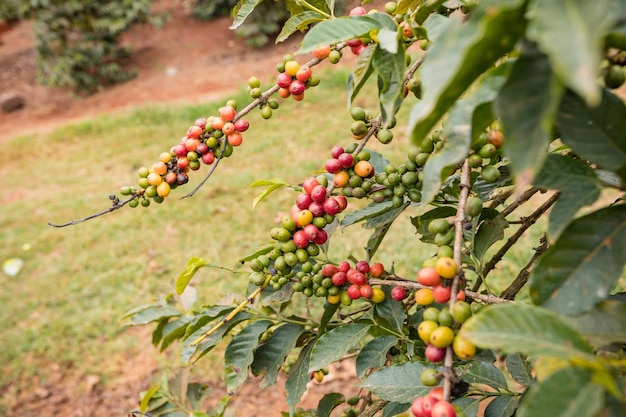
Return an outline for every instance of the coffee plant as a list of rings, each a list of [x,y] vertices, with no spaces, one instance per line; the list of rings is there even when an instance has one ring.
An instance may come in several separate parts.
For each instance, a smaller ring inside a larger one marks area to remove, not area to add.
[[[139,169],[137,182],[110,196],[114,205],[100,213],[59,226],[72,225],[117,209],[162,203],[196,171],[209,164],[204,180],[184,197],[192,196],[254,131],[244,116],[256,110],[269,119],[282,107],[306,99],[307,90],[321,83],[314,66],[324,61],[338,63],[346,53],[356,56],[347,84],[348,109],[344,141],[318,157],[324,173],[303,178],[299,184],[259,179],[251,185],[265,188],[254,205],[281,189],[293,192],[293,204],[278,225],[268,221],[268,242],[239,260],[248,268],[249,292],[236,304],[190,306],[184,295],[190,281],[199,268],[214,267],[208,259],[192,258],[175,282],[175,293],[162,301],[138,307],[125,315],[129,325],[154,324],[153,343],[163,351],[178,341],[182,363],[193,364],[220,344],[224,344],[224,380],[229,392],[236,390],[252,375],[262,378],[262,387],[272,386],[284,371],[288,416],[383,416],[446,417],[479,415],[493,417],[622,416],[625,408],[626,299],[624,292],[624,265],[626,261],[626,207],[623,201],[626,177],[626,105],[615,90],[623,84],[626,43],[626,1],[541,0],[403,0],[385,3],[384,10],[351,9],[348,16],[336,16],[333,0],[294,0],[278,41],[299,30],[307,30],[298,50],[277,63],[276,83],[264,90],[254,75],[248,81],[250,101],[244,108],[230,100],[215,114],[200,116],[154,164]],[[226,396],[216,410],[201,410],[202,385],[166,378],[142,394],[137,415],[223,415],[230,397]],[[432,247],[432,255],[416,270],[396,270],[393,259],[378,259],[378,249],[391,239],[390,226],[409,211],[417,239]],[[354,360],[359,391],[355,397],[341,392],[327,392],[313,411],[297,407],[311,380],[323,381],[331,363]],[[529,228],[545,216],[549,225],[527,255],[525,265],[508,278],[505,290],[495,291],[493,272],[508,251],[522,244]],[[360,256],[336,260],[328,244],[335,230],[358,224],[372,231]],[[406,161],[396,165],[366,146],[372,141],[405,149]],[[411,95],[418,99],[403,122],[411,144],[395,140],[398,111]],[[353,104],[369,80],[376,82],[378,108],[364,109]],[[241,0],[233,27],[242,24],[259,1]]]

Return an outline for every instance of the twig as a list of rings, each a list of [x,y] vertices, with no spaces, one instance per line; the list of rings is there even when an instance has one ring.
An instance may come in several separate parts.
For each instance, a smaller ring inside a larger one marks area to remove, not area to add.
[[[105,210],[98,212],[86,217],[61,224],[55,224],[48,221],[48,225],[57,228],[61,228],[82,223],[93,218],[95,218],[116,210],[120,209],[131,201],[136,199],[140,197],[140,194],[136,194],[128,199],[123,201],[119,201],[116,196],[111,207]],[[108,198],[112,199],[111,196]]]
[[[522,219],[522,223],[519,228],[487,263],[483,268],[472,290],[477,292],[482,284],[482,277],[486,277],[489,272],[494,269],[496,265],[503,257],[510,248],[519,240],[526,230],[532,226],[558,199],[560,193],[556,192],[529,216]]]
[[[363,411],[363,412],[359,414],[359,417],[373,417],[376,413],[384,408],[389,402],[390,401],[379,399],[378,399],[371,404],[371,406],[364,410]]]
[[[216,169],[219,163],[222,159],[228,142],[226,138],[224,138],[224,141],[220,150],[220,155],[216,158],[215,162],[208,173],[202,181],[189,193],[181,197],[181,199],[185,199],[191,197],[203,186],[213,173]]]
[[[513,300],[517,294],[527,282],[531,269],[534,265],[539,257],[548,249],[548,241],[545,233],[540,239],[540,244],[538,247],[534,248],[535,252],[533,256],[520,272],[513,282],[501,293],[500,297],[507,300]]]

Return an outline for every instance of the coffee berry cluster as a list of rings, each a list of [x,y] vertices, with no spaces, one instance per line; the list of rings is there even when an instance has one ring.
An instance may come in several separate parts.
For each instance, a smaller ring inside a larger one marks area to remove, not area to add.
[[[443,398],[443,391],[442,387],[435,387],[425,396],[416,398],[411,405],[411,412],[414,417],[464,417],[465,413],[460,409],[444,399]]]
[[[234,147],[241,145],[243,140],[242,133],[249,129],[249,122],[244,119],[235,120],[236,114],[236,105],[235,101],[230,101],[224,106],[218,109],[219,115],[206,118],[198,118],[176,145],[172,146],[169,152],[164,152],[159,155],[159,160],[149,167],[141,167],[138,171],[138,187],[123,186],[120,190],[121,195],[133,195],[139,197],[130,201],[129,206],[136,207],[141,200],[141,206],[148,206],[152,200],[159,204],[169,195],[171,190],[188,182],[188,174],[190,170],[198,170],[202,164],[209,165],[213,164],[217,157],[227,157],[231,155]]]
[[[319,77],[312,74],[311,66],[301,65],[294,59],[292,55],[288,54],[283,57],[283,61],[276,66],[279,73],[276,79],[276,84],[278,87],[278,95],[283,98],[292,97],[295,101],[300,101],[304,99],[304,94],[306,89],[319,85],[320,81]]]

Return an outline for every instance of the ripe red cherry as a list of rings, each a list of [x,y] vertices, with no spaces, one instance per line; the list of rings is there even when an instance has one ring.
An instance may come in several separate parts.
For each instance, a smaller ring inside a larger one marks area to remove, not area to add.
[[[342,166],[339,160],[334,158],[328,159],[325,165],[325,168],[328,173],[334,174],[342,170]]]
[[[194,124],[204,130],[206,127],[207,123],[207,119],[203,117],[196,119],[196,120]]]
[[[296,203],[297,207],[301,210],[308,209],[310,205],[313,201],[310,195],[306,193],[300,193],[296,198]]]
[[[347,278],[345,273],[343,272],[337,272],[331,277],[332,281],[335,286],[339,287],[343,285],[347,282]]]
[[[294,80],[290,83],[289,87],[289,91],[292,95],[297,96],[303,93],[304,93],[306,87],[304,83],[302,81],[298,80]]]
[[[407,294],[406,290],[403,287],[399,286],[395,286],[391,291],[391,296],[394,300],[398,301],[402,301],[406,298]]]
[[[340,212],[342,211],[347,207],[348,203],[346,197],[342,195],[339,195],[335,197],[339,204],[340,208]]]
[[[441,400],[433,405],[431,413],[431,417],[456,417],[456,411],[452,405],[452,404],[445,400]]]
[[[288,88],[292,81],[292,77],[286,73],[280,73],[277,77],[277,85],[282,88]]]
[[[423,403],[424,397],[417,397],[413,402],[411,406],[411,411],[414,417],[425,417],[423,411]]]
[[[182,170],[183,170],[189,167],[189,161],[187,157],[185,156],[181,157],[179,157],[177,161],[177,167]]]
[[[350,10],[349,15],[350,16],[355,16],[364,15],[367,13],[366,9],[360,6],[357,6]]]
[[[346,42],[348,47],[353,48],[357,48],[363,44],[359,38],[354,38],[352,39],[351,39]]]
[[[352,154],[343,152],[345,153],[342,154],[338,156],[340,157],[337,158],[339,162],[343,168],[351,168],[354,164],[354,157]]]
[[[424,417],[432,417],[432,410],[435,404],[438,400],[430,396],[425,396],[422,404],[422,408]]]
[[[205,163],[207,165],[211,165],[214,161],[215,160],[215,156],[213,152],[208,152],[204,154],[203,154],[201,158],[204,164]]]
[[[306,233],[303,229],[296,231],[293,236],[293,240],[297,248],[301,248],[303,249],[307,247],[309,243],[309,241],[308,237]]]
[[[356,271],[352,274],[348,274],[348,279],[349,279],[351,283],[358,285],[364,285],[367,283],[367,279],[366,275],[358,271]]]
[[[329,214],[334,216],[335,215],[339,213],[340,209],[339,203],[335,197],[330,197],[324,201],[323,206],[325,213]]]
[[[364,274],[367,274],[369,271],[370,273],[370,266],[368,262],[364,260],[363,260],[356,262],[355,268],[360,272]]]
[[[345,152],[344,148],[342,146],[336,145],[331,149],[331,156],[336,159],[337,158],[343,153]]]
[[[225,106],[218,109],[218,110],[220,117],[224,122],[228,122],[233,120],[236,114],[236,110],[231,106]]]
[[[305,82],[311,78],[312,72],[311,68],[307,66],[301,66],[296,73],[296,79],[300,81]]]
[[[310,194],[315,186],[319,185],[319,184],[318,180],[314,177],[307,177],[303,182],[303,187],[305,191],[306,192]]]
[[[423,285],[428,286],[435,286],[440,284],[441,279],[437,271],[434,267],[424,267],[418,271],[417,276],[417,282]]]
[[[349,287],[348,286],[347,292],[349,297],[354,300],[361,298],[361,291],[359,286],[354,284]]]
[[[348,261],[342,261],[338,266],[338,270],[342,272],[347,273],[350,269],[350,265]]]
[[[436,386],[438,387],[433,387],[429,392],[428,396],[434,398],[438,401],[443,400],[443,386]]]
[[[321,185],[316,185],[311,192],[311,197],[314,202],[323,203],[323,202],[326,198],[326,189],[325,187]]]
[[[375,278],[379,278],[384,272],[384,267],[382,263],[375,263],[370,266],[370,274]]]
[[[209,147],[205,144],[207,143],[200,142],[196,147],[196,151],[199,155],[203,155],[209,152]]]
[[[187,132],[187,137],[190,138],[195,138],[195,139],[199,138],[202,133],[203,133],[203,129],[200,127],[196,125],[190,126]]]
[[[318,202],[313,201],[309,206],[308,209],[312,213],[314,217],[319,217],[324,215],[324,211],[323,204]]]
[[[337,266],[329,263],[323,266],[321,271],[323,276],[326,277],[332,277],[334,274],[338,272]]]
[[[181,157],[185,157],[188,151],[185,145],[184,144],[180,144],[173,147],[173,150],[176,156],[180,158]]]
[[[249,129],[249,123],[247,120],[243,119],[238,119],[234,124],[235,130],[239,132],[243,132]]]
[[[306,225],[303,229],[309,241],[315,241],[318,235],[319,231],[319,229],[313,224],[311,223]]]
[[[438,286],[434,286],[432,292],[434,301],[440,304],[442,304],[446,303],[450,300],[451,296],[451,287],[441,286],[443,285],[436,285]]]
[[[373,290],[371,286],[366,284],[360,287],[361,296],[366,299],[371,299],[373,295]]]
[[[325,230],[321,229],[320,229],[316,238],[313,242],[314,243],[318,245],[322,245],[326,243],[328,238],[327,232]]]
[[[446,352],[446,348],[439,348],[433,345],[429,344],[428,344],[425,350],[425,356],[428,361],[433,363],[437,363],[443,361],[445,357]]]

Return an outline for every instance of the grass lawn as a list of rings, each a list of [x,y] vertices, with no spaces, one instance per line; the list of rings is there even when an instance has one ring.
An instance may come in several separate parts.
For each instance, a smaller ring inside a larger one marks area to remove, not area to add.
[[[0,262],[10,258],[22,258],[26,264],[16,277],[0,274],[3,290],[0,294],[0,388],[18,380],[20,384],[35,376],[44,378],[51,362],[78,374],[95,373],[106,379],[116,357],[137,348],[137,335],[119,331],[122,313],[171,293],[174,281],[190,257],[199,256],[228,268],[238,268],[236,260],[269,239],[269,231],[294,201],[295,193],[280,190],[253,210],[252,202],[261,190],[246,187],[255,180],[277,177],[295,184],[322,167],[334,144],[349,145],[351,120],[346,110],[346,71],[334,70],[321,73],[322,86],[308,91],[305,102],[285,101],[270,120],[262,120],[258,111],[249,114],[250,130],[244,134],[244,144],[228,159],[224,160],[208,183],[192,199],[178,199],[205,175],[207,167],[192,173],[190,184],[172,192],[163,204],[133,209],[129,207],[76,226],[59,229],[48,226],[47,222],[60,223],[86,216],[109,207],[108,196],[123,185],[135,185],[137,168],[150,165],[182,136],[197,117],[215,114],[224,101],[195,106],[144,107],[122,116],[103,116],[59,129],[50,134],[22,136],[3,144],[3,163],[0,167],[6,190],[0,196]],[[375,258],[409,277],[414,275],[422,261],[433,254],[434,249],[421,247],[406,215],[395,226]],[[232,293],[242,298],[248,277],[214,269],[202,269],[196,276],[200,303],[212,303]],[[355,225],[332,239],[333,260],[341,260],[350,254],[362,259],[364,242],[369,232]],[[384,151],[387,158],[398,165],[404,161],[409,142],[401,125],[414,101],[406,100],[393,143]],[[525,264],[530,251],[526,248],[504,260],[503,271]],[[360,97],[355,104],[375,111],[374,103]],[[250,100],[242,89],[236,97],[241,107]],[[380,143],[373,143],[371,149],[382,150]]]

